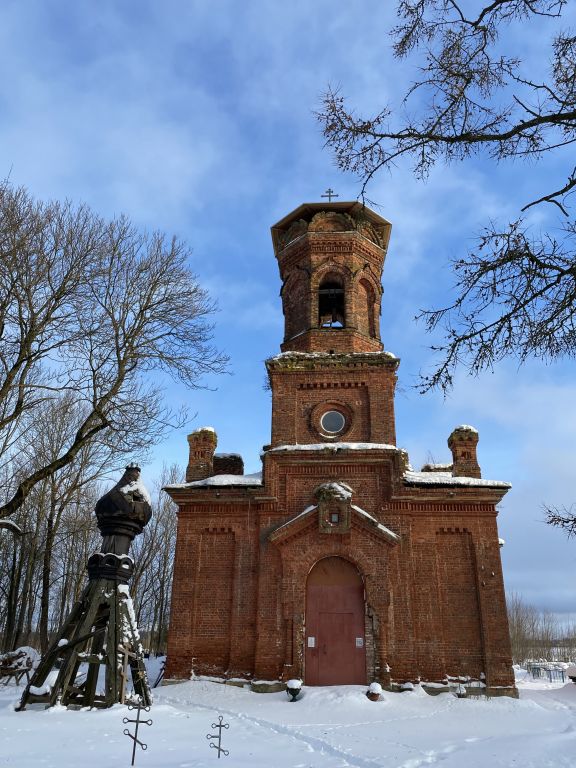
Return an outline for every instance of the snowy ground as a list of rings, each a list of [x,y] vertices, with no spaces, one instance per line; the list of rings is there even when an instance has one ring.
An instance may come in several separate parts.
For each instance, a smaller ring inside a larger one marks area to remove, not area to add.
[[[149,715],[154,725],[141,727],[140,736],[148,745],[147,752],[138,751],[135,764],[143,768],[305,768],[409,768],[439,764],[444,768],[493,768],[513,766],[524,768],[552,768],[576,767],[576,685],[536,682],[521,673],[518,681],[521,699],[458,699],[449,693],[433,697],[420,690],[398,694],[385,693],[382,701],[374,703],[366,699],[364,686],[304,689],[302,699],[290,704],[286,693],[264,694],[201,680],[155,689],[155,702]],[[123,734],[123,717],[133,715],[120,705],[108,710],[74,712],[61,708],[15,712],[13,706],[22,688],[0,686],[0,768],[121,768],[130,766],[132,741]],[[217,754],[206,737],[221,714],[230,727],[223,731],[222,745],[230,752],[217,763]]]

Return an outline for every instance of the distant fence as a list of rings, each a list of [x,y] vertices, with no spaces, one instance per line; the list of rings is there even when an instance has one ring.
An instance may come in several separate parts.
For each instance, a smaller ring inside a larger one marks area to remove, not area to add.
[[[526,665],[527,671],[532,675],[533,679],[547,679],[551,682],[565,682],[565,674],[564,669],[548,663],[536,662],[528,662]]]

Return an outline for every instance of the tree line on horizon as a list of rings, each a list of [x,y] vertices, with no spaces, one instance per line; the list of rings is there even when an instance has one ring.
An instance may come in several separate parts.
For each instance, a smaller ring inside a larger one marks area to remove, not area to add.
[[[516,592],[511,592],[507,597],[507,607],[513,663],[523,666],[528,662],[549,661],[576,662],[576,622],[563,622],[552,612],[544,609],[540,609],[524,600],[522,596]]]

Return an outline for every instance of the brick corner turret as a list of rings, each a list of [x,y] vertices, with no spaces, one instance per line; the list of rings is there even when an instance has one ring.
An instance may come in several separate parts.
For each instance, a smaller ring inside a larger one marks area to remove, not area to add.
[[[213,475],[214,454],[217,444],[217,436],[215,430],[211,427],[203,427],[189,434],[187,438],[189,445],[189,459],[186,471],[186,482],[191,482],[204,479]]]
[[[455,477],[462,477],[481,478],[481,470],[477,458],[477,445],[479,440],[479,436],[478,432],[475,428],[468,425],[460,425],[454,429],[448,439],[448,446],[452,452],[453,462],[452,475]]]

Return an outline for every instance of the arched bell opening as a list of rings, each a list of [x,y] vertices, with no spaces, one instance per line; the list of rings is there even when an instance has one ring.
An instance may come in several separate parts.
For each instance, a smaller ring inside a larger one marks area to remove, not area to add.
[[[322,281],[319,286],[318,293],[318,323],[319,327],[336,328],[345,328],[345,291],[343,282],[339,276],[332,274],[328,274]]]
[[[372,338],[377,338],[376,304],[375,293],[369,281],[365,279],[361,279],[358,284],[358,290],[359,304],[357,311],[358,326],[359,330]]]
[[[305,642],[305,681],[307,685],[316,686],[363,684],[367,682],[366,662],[364,581],[356,566],[344,558],[333,556],[319,560],[309,572],[306,587]]]

